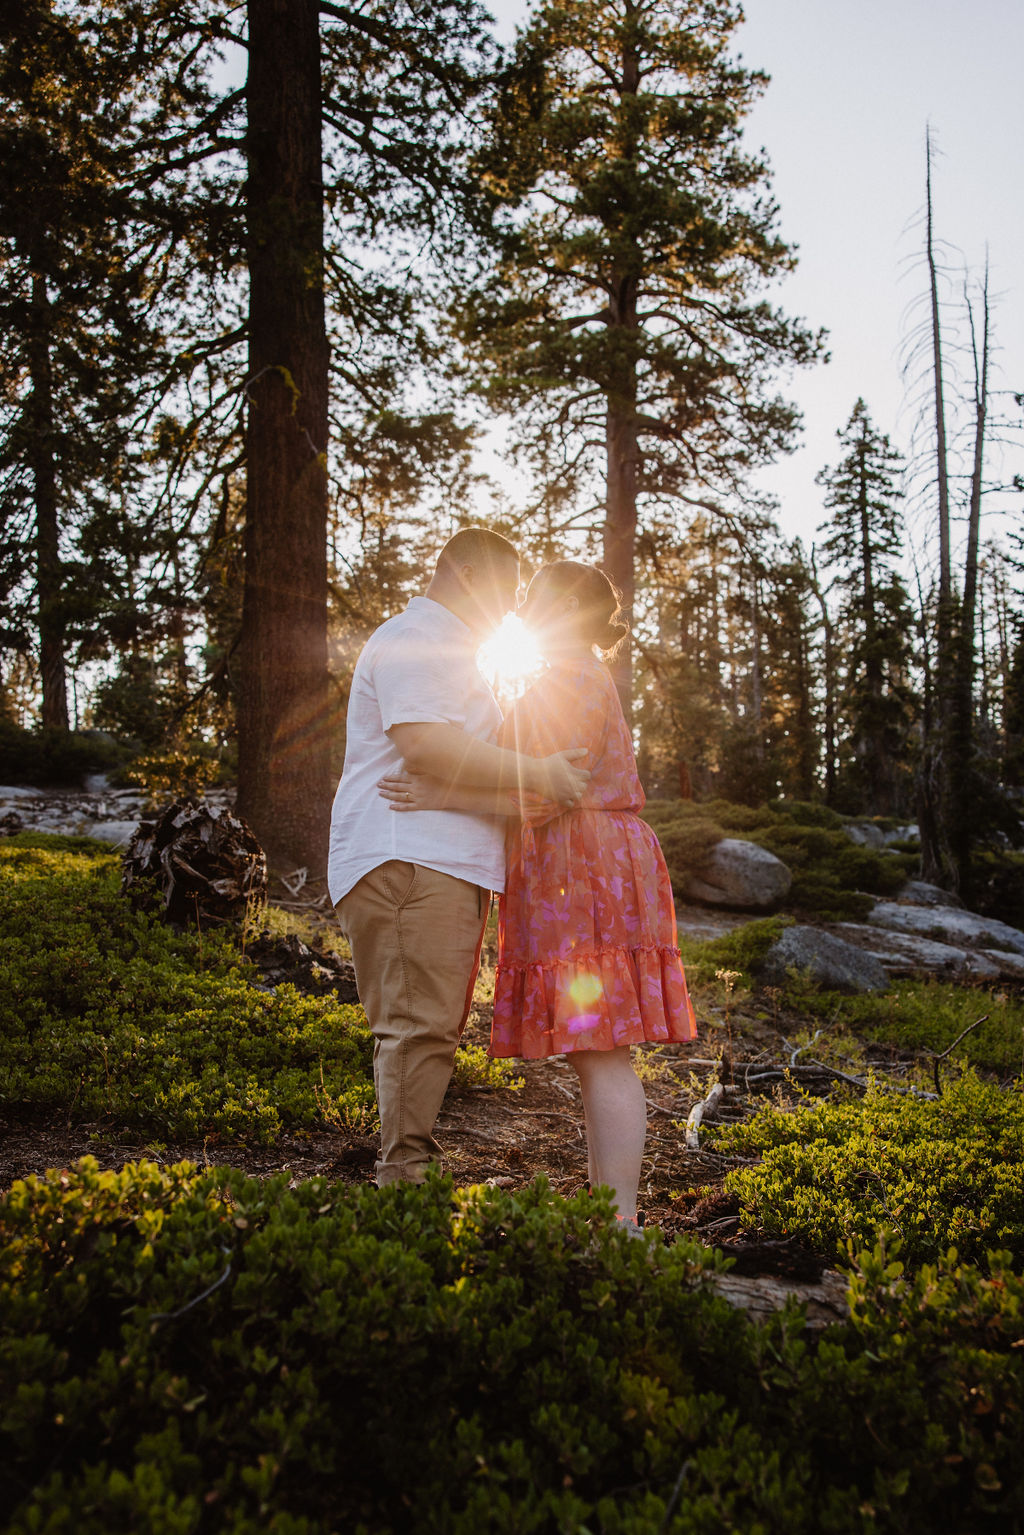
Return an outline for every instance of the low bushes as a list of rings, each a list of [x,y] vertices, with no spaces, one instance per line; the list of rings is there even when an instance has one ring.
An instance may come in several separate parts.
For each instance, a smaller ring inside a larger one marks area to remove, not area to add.
[[[226,1169],[131,1167],[104,1174],[88,1159],[73,1171],[16,1185],[0,1209],[0,1498],[10,1534],[138,1532],[432,1532],[467,1535],[490,1531],[799,1535],[1011,1529],[1024,1515],[1019,1447],[1024,1396],[1024,1285],[996,1258],[989,1278],[955,1265],[909,1277],[881,1251],[863,1258],[851,1283],[852,1319],[812,1344],[791,1313],[760,1331],[708,1289],[716,1257],[694,1244],[628,1240],[601,1199],[559,1200],[541,1180],[515,1197],[490,1188],[455,1191],[445,1179],[378,1192],[312,1180],[290,1191],[283,1176],[261,1184]]]
[[[6,720],[0,720],[0,783],[41,785],[78,783],[86,773],[116,770],[125,762],[129,754],[127,749],[102,732],[69,732],[52,729],[33,731],[25,730]]]
[[[853,1243],[857,1248],[874,1241],[879,1228],[887,1225],[901,1235],[904,1256],[915,1263],[938,1260],[953,1245],[962,1257],[981,1264],[990,1248],[1004,1249],[1018,1268],[1024,1263],[1024,1094],[1000,1090],[969,1072],[933,1102],[875,1088],[863,1099],[827,1102],[789,1112],[770,1106],[743,1124],[720,1129],[715,1136],[717,1146],[762,1159],[756,1166],[730,1171],[725,1185],[739,1197],[745,1223],[775,1236],[794,1235],[832,1258]]]
[[[0,850],[0,1106],[63,1112],[85,1121],[101,1119],[165,1136],[217,1135],[270,1141],[285,1127],[373,1121],[372,1043],[361,1009],[302,995],[286,984],[269,993],[252,985],[254,974],[225,933],[175,934],[158,920],[132,911],[119,894],[116,859],[38,846],[41,838],[14,838]]]
[[[735,972],[738,984],[747,988],[763,962],[768,951],[794,919],[786,916],[774,916],[743,923],[740,927],[713,940],[700,940],[681,936],[680,949],[689,980],[696,983],[709,982],[719,970]]]
[[[60,1113],[84,1122],[98,1120],[163,1138],[204,1136],[271,1143],[283,1129],[331,1126],[370,1128],[375,1122],[371,1037],[361,1007],[340,1004],[332,995],[306,996],[288,983],[262,990],[237,936],[223,929],[176,934],[156,917],[133,911],[120,894],[118,862],[109,850],[86,840],[19,834],[0,845],[0,1109]],[[456,1054],[456,1085],[517,1086],[514,1062],[491,1061],[479,1046],[466,1046]]]
[[[795,977],[786,988],[787,1005],[806,1017],[822,1019],[850,1033],[905,1048],[943,1052],[967,1026],[987,1015],[986,1021],[966,1036],[957,1048],[957,1055],[971,1064],[1009,1076],[1024,1075],[1024,997],[1016,988],[982,988],[933,979],[902,979],[885,993],[853,996],[821,991]]]
[[[853,844],[843,828],[843,819],[825,806],[781,801],[756,808],[715,800],[700,804],[684,801],[651,801],[643,812],[658,834],[676,891],[682,893],[688,876],[716,842],[729,835],[751,840],[779,857],[794,875],[786,906],[832,920],[862,919],[874,903],[871,897],[890,896],[917,870],[917,855],[878,851]]]

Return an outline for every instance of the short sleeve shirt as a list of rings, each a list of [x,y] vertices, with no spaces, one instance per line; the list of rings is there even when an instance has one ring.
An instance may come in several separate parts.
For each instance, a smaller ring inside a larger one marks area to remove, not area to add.
[[[367,873],[390,859],[416,863],[496,891],[504,889],[504,822],[502,818],[449,811],[393,812],[376,787],[380,778],[401,768],[402,758],[386,731],[400,723],[441,723],[454,725],[477,738],[494,743],[503,716],[476,663],[479,640],[462,620],[429,597],[413,598],[404,612],[382,624],[368,640],[355,667],[348,708],[346,752],[343,773],[333,803],[328,870],[329,895],[335,904]]]

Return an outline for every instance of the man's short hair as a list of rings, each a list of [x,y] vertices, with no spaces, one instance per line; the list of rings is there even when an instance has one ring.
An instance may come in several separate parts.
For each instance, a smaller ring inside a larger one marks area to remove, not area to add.
[[[468,564],[481,569],[494,569],[510,561],[519,561],[518,552],[513,544],[501,535],[483,527],[471,526],[460,530],[449,539],[440,552],[437,562],[437,571],[455,574],[460,566]]]

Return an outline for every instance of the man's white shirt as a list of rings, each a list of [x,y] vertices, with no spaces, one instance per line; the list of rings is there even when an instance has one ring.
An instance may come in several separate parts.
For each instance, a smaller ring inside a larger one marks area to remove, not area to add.
[[[394,812],[377,791],[378,780],[402,767],[402,758],[386,732],[400,723],[446,723],[484,741],[494,742],[503,716],[476,663],[479,639],[461,619],[431,598],[415,597],[404,612],[381,624],[364,647],[354,671],[348,708],[345,765],[333,804],[328,869],[329,896],[335,904],[368,872],[391,859],[413,862],[499,892],[505,887],[504,818],[449,811]]]

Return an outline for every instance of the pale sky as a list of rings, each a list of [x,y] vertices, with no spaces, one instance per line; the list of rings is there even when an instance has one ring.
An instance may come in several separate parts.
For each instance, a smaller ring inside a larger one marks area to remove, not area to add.
[[[999,371],[994,386],[1024,391],[1024,178],[1021,168],[1024,139],[1024,2],[1017,0],[746,0],[746,20],[736,34],[736,49],[748,67],[765,70],[773,80],[748,122],[750,146],[768,151],[783,238],[799,247],[799,268],[770,294],[787,312],[828,329],[831,364],[795,374],[784,390],[804,411],[803,447],[765,476],[763,485],[779,498],[782,532],[810,541],[823,512],[814,473],[837,457],[836,429],[845,424],[858,395],[863,395],[877,426],[905,450],[911,426],[900,369],[900,345],[907,328],[905,310],[927,279],[914,262],[921,236],[911,227],[924,202],[924,129],[930,120],[938,152],[933,172],[935,221],[954,270],[965,262],[980,271],[988,243]],[[507,40],[528,9],[522,0],[490,0],[498,35]],[[1024,471],[1024,439],[1003,460],[1004,475]],[[1020,495],[1000,502],[1019,518]]]

